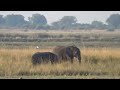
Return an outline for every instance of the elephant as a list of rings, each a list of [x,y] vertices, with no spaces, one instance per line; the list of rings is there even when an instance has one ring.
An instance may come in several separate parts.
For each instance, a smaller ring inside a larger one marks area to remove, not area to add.
[[[73,63],[73,60],[75,56],[79,61],[80,64],[81,62],[81,53],[80,49],[75,46],[58,46],[54,48],[53,51],[56,55],[57,54],[59,59],[63,61],[64,60],[71,60],[71,63]]]
[[[59,62],[58,61],[58,56],[55,54],[51,52],[36,52],[36,53],[32,55],[32,61],[33,65],[40,64],[43,62],[49,62],[50,60],[51,64]]]

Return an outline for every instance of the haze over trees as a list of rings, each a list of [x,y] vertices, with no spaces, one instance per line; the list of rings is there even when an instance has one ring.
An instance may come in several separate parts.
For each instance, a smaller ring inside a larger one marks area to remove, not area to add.
[[[100,21],[93,21],[91,24],[92,28],[99,29],[105,29],[106,27],[107,26]]]
[[[110,27],[108,28],[113,29],[119,29],[120,27],[120,15],[118,14],[112,14],[106,21]]]
[[[12,14],[13,15],[8,15],[4,17],[5,22],[6,26],[14,27],[15,26],[21,26],[25,24],[24,16],[20,15],[16,15]]]
[[[23,18],[26,18],[22,15],[18,14],[12,14],[8,15],[5,16],[1,15],[0,16],[0,28],[16,28],[20,29],[18,28],[28,29],[47,30],[53,29],[56,30],[72,30],[70,29],[77,30],[75,29],[79,30],[80,29],[84,30],[97,29],[95,30],[100,29],[107,29],[109,30],[120,29],[120,14],[113,14],[109,16],[106,20],[106,24],[102,23],[104,22],[98,21],[92,21],[91,24],[85,23],[78,23],[78,21],[76,17],[74,16],[65,16],[63,17],[59,20],[52,23],[51,24],[51,25],[48,24],[47,19],[44,15],[38,14],[34,14],[30,17],[28,17],[28,21]]]
[[[74,28],[74,26],[76,23],[77,22],[77,18],[73,16],[64,16],[63,18],[58,21],[52,23],[53,28],[58,29],[71,29],[73,26]]]
[[[38,25],[36,24],[40,25],[44,25],[47,24],[47,20],[46,20],[45,16],[38,14],[33,14],[32,17],[30,17],[28,18],[30,23],[33,24]]]
[[[5,24],[5,18],[4,20],[3,15],[0,15],[0,26]]]

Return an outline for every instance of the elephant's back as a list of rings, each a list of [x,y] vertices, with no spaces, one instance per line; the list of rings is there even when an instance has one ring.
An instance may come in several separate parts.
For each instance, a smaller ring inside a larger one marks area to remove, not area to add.
[[[32,59],[37,58],[35,57],[40,57],[41,55],[41,53],[39,52],[37,52],[32,55]]]
[[[58,46],[54,48],[53,51],[54,53],[58,53],[62,51],[60,50],[62,50],[66,47],[64,46]]]

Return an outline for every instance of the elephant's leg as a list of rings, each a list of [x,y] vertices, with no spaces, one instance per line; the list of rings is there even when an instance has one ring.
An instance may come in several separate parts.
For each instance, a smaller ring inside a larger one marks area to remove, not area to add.
[[[81,60],[79,60],[79,64],[81,64]]]
[[[71,62],[73,65],[73,57],[71,57]]]
[[[54,64],[53,60],[51,60],[51,64]]]

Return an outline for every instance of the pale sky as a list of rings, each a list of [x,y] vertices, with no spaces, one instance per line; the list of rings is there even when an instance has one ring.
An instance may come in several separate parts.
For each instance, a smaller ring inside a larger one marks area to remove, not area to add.
[[[28,21],[28,17],[31,16],[33,15],[31,14],[36,14],[36,13],[44,15],[47,19],[48,23],[49,24],[55,21],[61,20],[60,19],[64,16],[75,16],[77,19],[79,24],[80,23],[90,23],[95,20],[100,21],[102,21],[104,24],[106,20],[111,14],[120,14],[120,11],[0,11],[0,15],[7,16],[5,15],[12,14],[20,14],[24,16],[26,21],[27,19]]]

